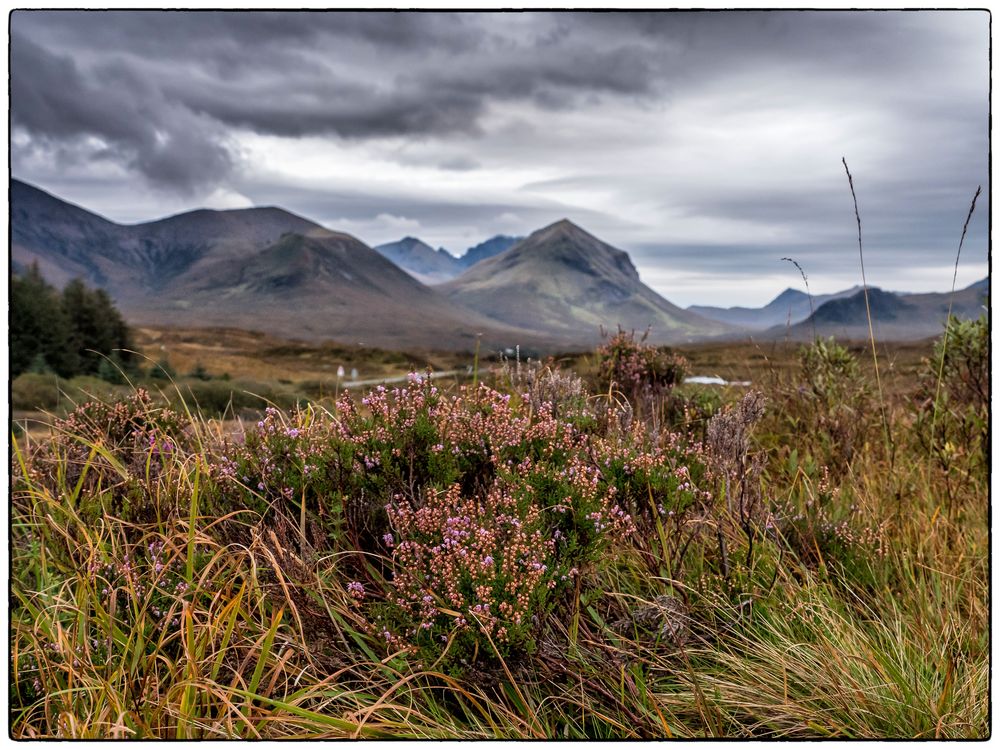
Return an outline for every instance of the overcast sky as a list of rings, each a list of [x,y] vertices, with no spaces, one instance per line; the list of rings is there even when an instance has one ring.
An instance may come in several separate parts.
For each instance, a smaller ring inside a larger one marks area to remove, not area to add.
[[[119,222],[144,221],[198,207],[278,205],[375,245],[411,234],[457,254],[496,233],[526,234],[564,216],[631,255],[644,281],[676,304],[762,305],[787,286],[803,287],[796,270],[779,258],[793,256],[806,269],[813,292],[831,292],[860,282],[856,227],[842,156],[847,158],[858,194],[869,283],[903,291],[948,290],[963,222],[977,185],[984,187],[961,257],[960,287],[987,274],[989,18],[983,11],[622,13],[445,13],[79,12],[17,11],[11,21],[11,158],[13,175]]]

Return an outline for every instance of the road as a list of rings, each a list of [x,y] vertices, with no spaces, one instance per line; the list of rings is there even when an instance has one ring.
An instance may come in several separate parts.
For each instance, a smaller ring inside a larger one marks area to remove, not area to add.
[[[390,384],[404,382],[409,378],[409,374],[396,376],[358,380],[343,381],[338,386],[344,389],[384,384]],[[438,379],[453,376],[465,372],[462,370],[449,370],[445,371],[439,371],[430,373],[431,379]],[[423,377],[427,373],[418,373]]]

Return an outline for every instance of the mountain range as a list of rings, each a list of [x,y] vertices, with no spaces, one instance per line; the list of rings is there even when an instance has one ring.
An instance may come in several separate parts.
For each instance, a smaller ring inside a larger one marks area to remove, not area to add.
[[[869,338],[868,312],[870,308],[874,334],[878,340],[907,341],[940,335],[950,310],[953,316],[964,319],[976,318],[987,311],[990,289],[989,277],[953,293],[892,293],[873,287],[868,289],[868,305],[863,290],[832,299],[817,307],[814,314],[795,324],[774,326],[754,337],[773,340],[786,339],[801,341],[811,340],[815,336],[857,340]]]
[[[358,342],[388,348],[472,349],[478,337],[488,350],[519,345],[537,350],[591,344],[600,338],[600,328],[652,328],[653,341],[682,341],[734,331],[732,327],[674,306],[642,283],[627,254],[606,244],[567,221],[560,221],[521,240],[497,237],[468,252],[470,267],[443,285],[429,287],[359,240],[274,206],[221,211],[198,210],[150,222],[128,225],[118,224],[14,179],[10,185],[12,266],[16,273],[35,263],[50,283],[61,286],[74,276],[107,290],[130,323],[142,325],[225,326],[261,331],[290,338]],[[417,240],[411,240],[409,257],[442,255]]]
[[[36,263],[47,280],[59,287],[75,276],[106,290],[129,321],[139,325],[227,326],[259,330],[287,338],[340,340],[390,348],[472,349],[479,333],[485,346],[542,345],[547,341],[462,308],[409,275],[353,236],[330,231],[290,212],[270,207],[221,211],[197,210],[153,222],[131,225],[116,224],[15,179],[10,188],[12,261],[15,272]]]
[[[488,350],[520,345],[536,351],[592,345],[617,327],[650,333],[651,342],[678,343],[713,338],[808,339],[815,335],[862,339],[869,335],[863,292],[857,288],[811,298],[797,290],[787,289],[762,308],[676,307],[643,283],[629,256],[564,219],[522,238],[499,236],[471,248],[460,259],[411,237],[375,248],[276,206],[220,211],[200,209],[140,224],[120,225],[17,180],[10,181],[11,261],[15,274],[35,263],[47,280],[60,287],[76,276],[107,291],[131,324],[200,327],[223,326],[255,330],[288,338],[343,341],[397,349],[473,349],[478,339]],[[869,301],[879,338],[900,340],[939,335],[951,301],[958,317],[978,317],[989,297],[988,278],[952,295],[940,293],[900,294],[869,288]]]

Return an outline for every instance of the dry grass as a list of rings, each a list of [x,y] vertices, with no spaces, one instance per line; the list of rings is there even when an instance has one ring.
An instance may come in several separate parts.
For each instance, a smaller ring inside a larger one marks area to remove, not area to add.
[[[916,437],[915,399],[929,344],[884,347],[880,362],[898,455],[890,466],[876,421],[857,437],[859,448],[832,479],[834,436],[807,441],[826,424],[797,407],[798,347],[768,343],[691,345],[682,349],[694,372],[753,382],[765,392],[768,416],[749,438],[767,511],[757,527],[723,516],[664,522],[607,552],[536,625],[534,649],[498,660],[480,653],[467,668],[450,674],[385,646],[368,628],[350,595],[342,554],[306,546],[295,519],[279,527],[248,510],[213,508],[207,465],[231,425],[195,417],[191,442],[158,472],[103,460],[109,445],[86,441],[84,466],[67,467],[58,493],[34,474],[24,441],[16,438],[12,479],[11,730],[14,737],[107,738],[656,738],[689,737],[793,738],[984,737],[989,735],[989,593],[987,473],[958,448],[947,464],[927,460]],[[118,487],[121,470],[164,511],[156,520],[129,520],[124,514],[87,515],[88,493]],[[542,384],[508,381],[540,397],[579,402],[580,380],[553,374],[552,363]],[[159,332],[170,352],[211,352],[209,335]],[[263,345],[251,336],[214,334],[233,365]],[[664,601],[681,601],[682,625],[639,617]],[[293,371],[304,351],[292,345],[266,366]],[[862,342],[849,348],[872,391],[875,377]],[[565,358],[587,376],[591,354]],[[743,391],[733,387],[712,398],[732,403]],[[79,478],[101,465],[108,480]],[[160,572],[147,551],[159,548]]]
[[[151,364],[166,358],[178,373],[189,373],[200,363],[213,377],[227,374],[254,380],[298,382],[310,380],[336,382],[338,367],[344,367],[347,374],[356,367],[360,378],[388,377],[428,368],[446,370],[471,363],[471,358],[456,353],[399,352],[333,343],[323,344],[287,340],[255,332],[224,328],[163,328],[141,327],[136,330],[136,348]]]

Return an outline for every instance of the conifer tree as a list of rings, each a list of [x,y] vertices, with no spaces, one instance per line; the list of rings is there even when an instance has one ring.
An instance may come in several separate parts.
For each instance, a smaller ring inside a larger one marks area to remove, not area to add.
[[[57,291],[43,279],[37,265],[33,263],[25,275],[11,278],[9,308],[9,340],[11,377],[16,377],[32,368],[48,369],[63,377],[70,377],[76,373],[79,365],[75,349],[69,345],[69,326]]]

